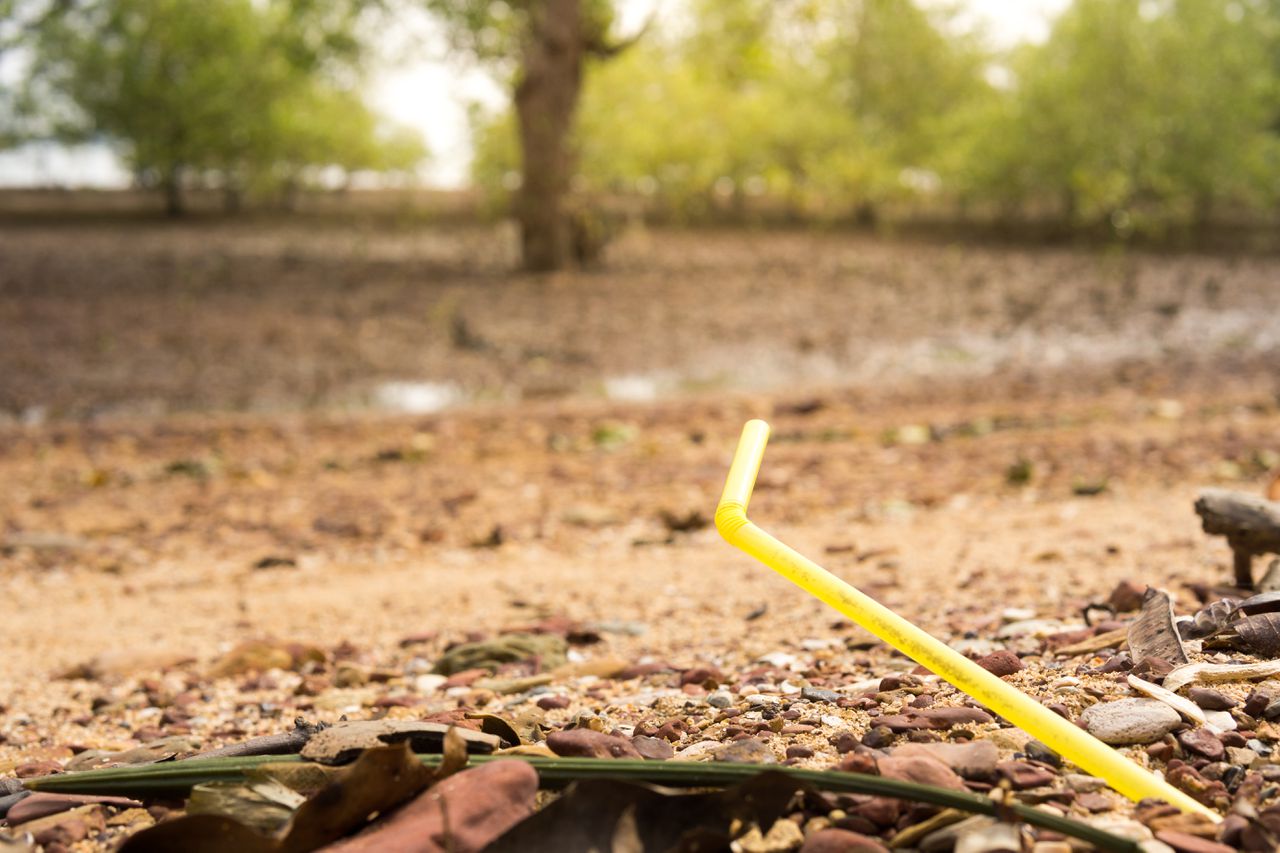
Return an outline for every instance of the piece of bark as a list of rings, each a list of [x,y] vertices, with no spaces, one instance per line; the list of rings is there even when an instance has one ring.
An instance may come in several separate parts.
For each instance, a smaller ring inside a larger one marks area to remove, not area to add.
[[[1120,628],[1115,630],[1096,635],[1079,642],[1056,649],[1054,653],[1059,656],[1072,656],[1090,653],[1113,647],[1120,649],[1125,647],[1127,642],[1127,628]]]
[[[302,749],[303,758],[325,764],[343,764],[353,759],[366,749],[389,744],[407,742],[414,752],[441,752],[446,735],[453,727],[464,742],[468,753],[491,753],[504,745],[499,737],[481,732],[440,723],[392,720],[375,721],[357,721],[336,723],[313,735]]]
[[[1154,657],[1176,665],[1188,663],[1188,658],[1173,620],[1172,602],[1167,592],[1149,587],[1145,594],[1139,618],[1128,627],[1127,640],[1129,651],[1134,661],[1140,661],[1148,657]]]
[[[1207,489],[1202,491],[1195,504],[1195,509],[1202,521],[1204,531],[1209,534],[1225,536],[1233,552],[1233,563],[1236,583],[1240,588],[1253,589],[1252,560],[1254,556],[1269,553],[1280,553],[1280,502],[1240,492],[1220,489]]]
[[[295,720],[294,729],[288,732],[261,736],[239,743],[200,753],[190,757],[199,759],[267,755],[283,755],[299,753],[311,738],[326,727],[325,723],[313,724],[300,717]]]

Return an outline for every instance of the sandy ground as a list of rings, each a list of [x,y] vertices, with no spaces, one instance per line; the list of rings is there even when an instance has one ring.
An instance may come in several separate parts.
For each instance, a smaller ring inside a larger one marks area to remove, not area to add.
[[[1123,580],[1169,588],[1181,613],[1195,609],[1191,586],[1228,582],[1230,552],[1201,533],[1191,503],[1206,484],[1259,492],[1280,463],[1271,260],[1143,256],[1116,261],[1072,253],[859,244],[834,235],[777,235],[743,250],[743,237],[676,235],[648,260],[653,237],[634,236],[615,249],[615,271],[505,284],[499,261],[460,272],[484,243],[372,237],[327,243],[288,233],[214,232],[201,248],[187,230],[144,229],[111,265],[110,231],[85,228],[71,253],[59,229],[1,234],[3,316],[0,385],[10,416],[0,427],[0,776],[32,760],[66,761],[86,748],[121,749],[175,734],[211,746],[286,728],[293,717],[412,716],[474,706],[513,711],[538,695],[443,694],[424,674],[450,644],[554,619],[598,627],[599,642],[572,651],[571,664],[665,662],[678,672],[706,666],[741,675],[776,653],[794,656],[813,684],[846,685],[911,666],[824,606],[724,544],[709,524],[741,423],[765,416],[775,427],[751,513],[761,525],[948,642],[990,643],[1004,622],[1042,616],[1067,629]],[[639,685],[556,676],[550,688],[574,700],[553,725],[585,711],[626,727],[680,712],[663,677]],[[463,393],[450,411],[406,415],[351,402],[360,382],[436,379],[451,369]],[[315,647],[324,665],[248,678],[213,673],[230,649],[263,638]],[[1044,699],[1065,664],[1021,646],[1030,664],[1014,683]],[[831,767],[830,721],[796,739],[817,751],[804,766]],[[436,317],[443,337],[414,345],[408,315]],[[747,381],[716,381],[680,366],[710,362],[729,377],[736,358]],[[973,274],[965,298],[937,283],[951,266]],[[840,725],[862,737],[873,724],[861,709],[841,709]],[[621,396],[668,396],[647,403],[600,399],[619,376],[632,382]],[[215,284],[250,269],[262,278],[223,292]],[[1048,287],[1055,277],[1095,287],[1064,295]],[[98,264],[102,288],[85,291],[81,277]],[[338,683],[346,660],[363,672],[355,684]],[[706,309],[718,287],[733,311]],[[342,285],[364,269],[370,286]]]

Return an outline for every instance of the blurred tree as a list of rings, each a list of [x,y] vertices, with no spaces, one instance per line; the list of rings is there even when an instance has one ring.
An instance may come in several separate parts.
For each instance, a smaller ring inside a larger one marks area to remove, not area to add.
[[[522,176],[514,209],[521,229],[523,263],[531,271],[548,271],[566,267],[574,258],[573,225],[567,199],[574,162],[571,134],[583,83],[584,64],[588,58],[612,58],[628,45],[609,40],[615,13],[609,0],[426,0],[427,5],[447,26],[454,46],[491,65],[512,81]]]
[[[1121,232],[1204,222],[1216,202],[1258,203],[1276,178],[1276,140],[1268,126],[1274,117],[1276,86],[1256,5],[1228,0],[1077,0],[1056,22],[1046,44],[1022,49],[1014,64],[1016,82],[1011,105],[1003,119],[989,124],[990,167],[986,171],[986,192],[1032,198],[1048,194],[1057,196],[1062,219],[1073,224],[1105,223]]]
[[[607,193],[636,193],[652,197],[666,214],[697,218],[729,207],[735,217],[747,216],[752,200],[776,201],[791,217],[838,216],[856,205],[866,211],[877,202],[936,191],[940,182],[962,168],[953,152],[995,93],[982,77],[984,56],[972,39],[943,33],[947,22],[928,15],[906,0],[803,0],[782,4],[760,0],[693,0],[685,27],[655,34],[628,55],[598,70],[587,82],[577,132],[578,180],[589,189]],[[511,169],[515,154],[508,118],[480,116],[477,125],[476,180],[492,187]]]
[[[71,140],[99,136],[118,142],[137,175],[163,188],[169,213],[183,212],[183,186],[190,175],[213,175],[227,190],[227,198],[235,202],[244,188],[296,177],[303,166],[367,164],[377,162],[379,124],[355,93],[358,47],[353,28],[361,3],[308,0],[204,0],[196,7],[183,0],[87,0],[77,3],[55,3],[36,28],[35,55],[26,93],[28,112],[41,116],[48,134]],[[422,156],[397,141],[398,158]]]
[[[852,118],[863,144],[880,167],[871,185],[865,189],[861,217],[873,217],[870,205],[880,199],[943,188],[942,181],[962,166],[953,155],[973,129],[973,118],[989,108],[995,94],[983,75],[990,58],[974,35],[968,34],[951,19],[952,9],[941,5],[927,9],[913,0],[835,0],[825,13],[832,16],[836,34],[817,47],[830,68],[831,82]]]

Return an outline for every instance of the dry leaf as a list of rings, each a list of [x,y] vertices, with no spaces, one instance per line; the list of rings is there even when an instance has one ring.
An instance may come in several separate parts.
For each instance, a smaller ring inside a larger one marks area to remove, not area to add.
[[[1280,654],[1280,613],[1271,612],[1244,618],[1235,624],[1235,630],[1249,651],[1262,656],[1275,657]]]
[[[366,750],[355,763],[339,772],[333,781],[299,806],[287,823],[273,832],[261,833],[224,814],[193,814],[163,822],[128,838],[119,853],[165,853],[176,850],[194,853],[301,853],[322,847],[363,827],[373,815],[387,813],[437,780],[437,774],[423,766],[405,743]],[[270,810],[270,797],[259,795],[260,801],[253,811],[256,816],[265,816]],[[233,805],[239,815],[243,800]]]
[[[1204,639],[1214,636],[1226,628],[1238,615],[1239,600],[1232,598],[1224,598],[1212,603],[1198,612],[1189,620],[1184,620],[1177,625],[1183,639]]]
[[[1280,611],[1280,591],[1270,591],[1260,593],[1238,603],[1238,610],[1249,616]]]
[[[1130,653],[1135,662],[1148,657],[1153,657],[1176,664],[1188,663],[1188,659],[1174,622],[1174,616],[1170,596],[1162,590],[1148,588],[1144,596],[1141,611],[1137,620],[1129,626],[1127,636]]]

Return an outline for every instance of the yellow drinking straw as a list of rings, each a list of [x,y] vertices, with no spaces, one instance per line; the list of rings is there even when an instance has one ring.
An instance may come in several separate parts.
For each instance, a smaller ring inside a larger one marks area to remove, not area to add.
[[[744,427],[714,519],[722,536],[730,543],[761,562],[1017,726],[1087,772],[1105,780],[1114,789],[1135,802],[1147,797],[1163,800],[1189,812],[1202,814],[1218,822],[1220,816],[1095,738],[765,532],[748,520],[746,513],[770,431],[767,422],[752,419]]]

